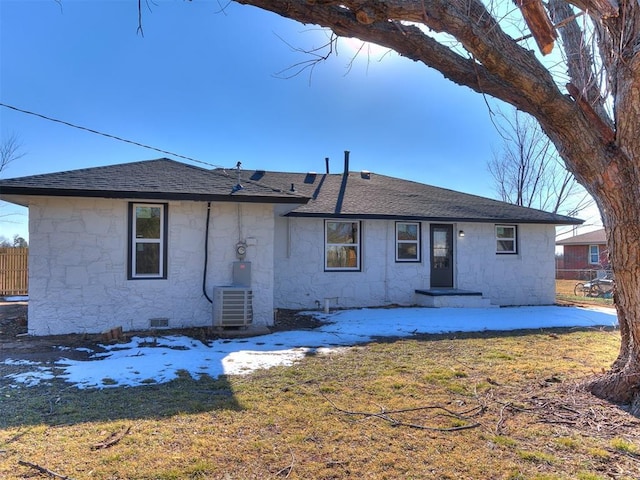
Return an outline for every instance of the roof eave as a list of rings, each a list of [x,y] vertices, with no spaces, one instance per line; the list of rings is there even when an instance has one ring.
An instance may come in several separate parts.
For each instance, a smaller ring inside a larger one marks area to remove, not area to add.
[[[203,194],[184,192],[161,192],[127,191],[88,190],[44,188],[12,187],[3,186],[1,197],[12,195],[31,196],[76,197],[94,198],[127,199],[181,200],[256,203],[293,204],[306,204],[311,198],[302,196],[265,196],[248,194],[244,191],[241,195],[236,193],[222,194]]]
[[[585,220],[568,218],[542,220],[538,219],[500,218],[476,218],[454,217],[444,217],[413,215],[395,215],[373,214],[355,214],[311,212],[299,212],[293,211],[283,215],[289,217],[312,218],[334,218],[357,219],[386,220],[406,220],[450,223],[454,222],[459,223],[466,222],[466,223],[531,224],[566,225],[581,225]]]

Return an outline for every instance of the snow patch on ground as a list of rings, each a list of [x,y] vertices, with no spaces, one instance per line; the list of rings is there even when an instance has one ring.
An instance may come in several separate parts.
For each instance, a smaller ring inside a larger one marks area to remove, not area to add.
[[[327,354],[342,348],[368,342],[377,337],[408,337],[416,334],[548,328],[559,327],[584,327],[617,326],[617,318],[614,309],[547,306],[480,309],[455,309],[409,308],[349,310],[328,314],[312,313],[326,324],[312,330],[295,330],[242,339],[219,339],[206,344],[192,338],[183,336],[147,337],[132,337],[128,343],[101,346],[105,351],[99,353],[90,351],[88,360],[61,359],[54,365],[6,359],[4,365],[17,365],[29,367],[27,372],[4,375],[12,384],[35,386],[58,377],[80,389],[93,388],[133,387],[155,383],[164,383],[176,379],[180,372],[188,372],[195,380],[202,376],[241,375],[276,366],[290,366],[311,353]],[[60,346],[60,351],[67,351],[67,347]]]

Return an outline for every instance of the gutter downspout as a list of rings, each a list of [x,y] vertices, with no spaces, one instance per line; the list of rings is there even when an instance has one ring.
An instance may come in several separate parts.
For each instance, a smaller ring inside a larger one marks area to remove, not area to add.
[[[205,232],[204,255],[203,281],[202,279],[202,291],[204,295],[208,302],[212,304],[213,302],[209,296],[206,289],[207,268],[208,264],[208,248],[209,236],[210,216],[211,202],[208,202],[207,205],[206,225]]]

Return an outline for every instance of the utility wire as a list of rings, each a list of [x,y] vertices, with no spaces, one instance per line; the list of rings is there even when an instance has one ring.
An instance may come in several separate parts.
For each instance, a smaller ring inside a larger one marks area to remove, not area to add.
[[[0,106],[26,114],[38,117],[42,119],[58,123],[95,134],[127,143],[137,146],[156,151],[165,154],[184,159],[194,162],[218,168],[226,168],[222,166],[213,164],[186,156],[178,154],[151,146],[130,140],[114,135],[109,134],[85,127],[37,113],[29,111],[13,106],[6,104],[0,102]]]

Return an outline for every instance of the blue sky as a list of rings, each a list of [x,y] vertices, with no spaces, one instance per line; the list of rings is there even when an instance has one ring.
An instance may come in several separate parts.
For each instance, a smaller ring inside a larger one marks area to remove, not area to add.
[[[327,33],[315,26],[306,26],[254,8],[231,3],[221,13],[219,1],[156,1],[143,8],[144,37],[137,33],[137,2],[133,0],[61,0],[0,0],[0,102],[203,161],[216,166],[232,167],[240,160],[244,168],[286,171],[324,171],[324,157],[330,158],[332,172],[342,171],[344,149],[351,152],[350,169],[375,172],[495,198],[493,181],[485,165],[502,143],[490,119],[487,101],[496,109],[497,103],[445,80],[439,72],[394,54],[373,53],[369,60],[362,52],[349,69],[355,51],[346,40],[340,43],[337,56],[293,78],[286,79],[277,73],[310,58],[291,48],[312,49],[327,41]],[[25,155],[0,174],[5,178],[149,159],[167,155],[0,107],[0,132],[3,140],[13,134],[18,135]],[[0,209],[0,236],[27,235],[26,210],[4,204]]]

